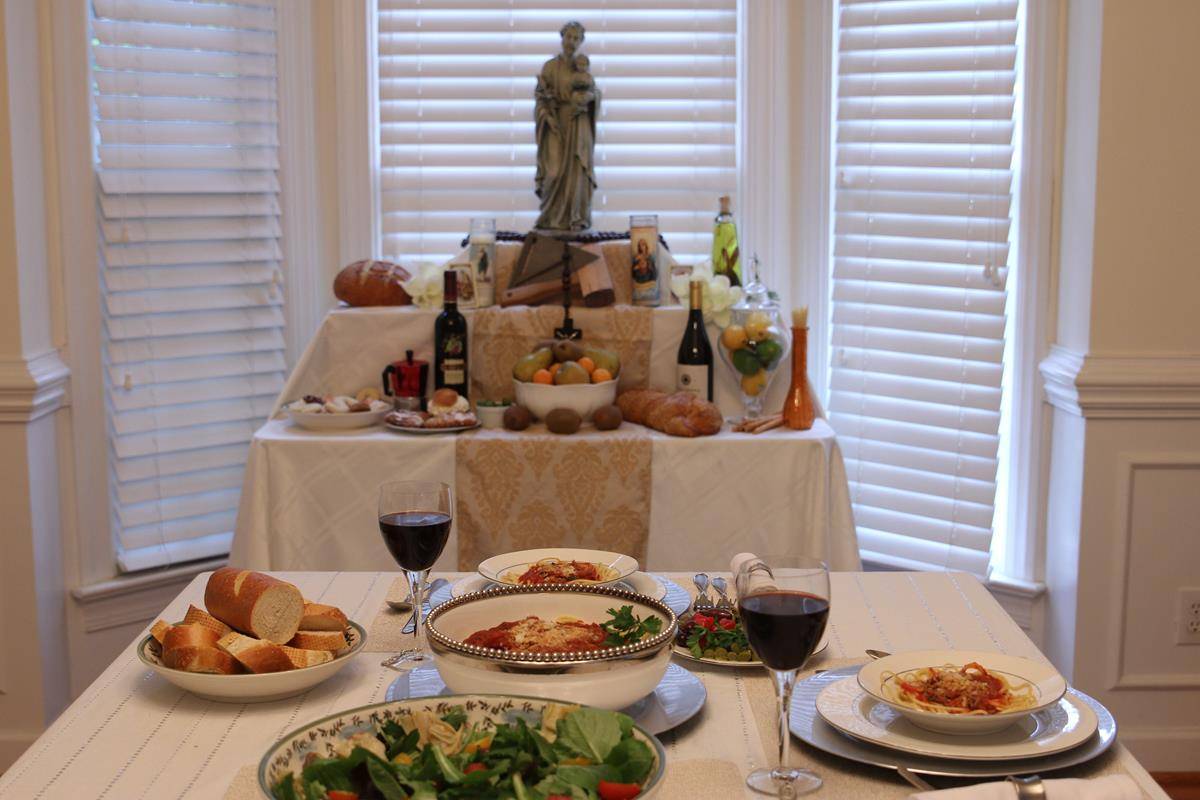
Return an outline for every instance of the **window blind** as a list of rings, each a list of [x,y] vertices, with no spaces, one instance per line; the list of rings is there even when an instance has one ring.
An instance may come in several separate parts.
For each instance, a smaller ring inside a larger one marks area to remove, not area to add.
[[[283,384],[285,374],[276,117],[275,17],[272,3],[240,0],[238,4],[165,0],[92,0],[93,89],[105,371],[112,518],[120,570],[131,571],[227,553],[232,538],[247,444]]]
[[[901,0],[882,2],[840,2],[837,30],[837,61],[830,415],[845,453],[863,559],[899,568],[964,570],[985,575],[992,533],[1001,410],[1007,268],[1013,215],[1014,113],[1016,104],[1018,0]]]
[[[379,129],[382,250],[385,256],[445,259],[457,253],[472,217],[494,217],[501,229],[529,231],[538,217],[538,201],[533,192],[536,157],[533,92],[543,63],[561,51],[559,29],[567,20],[578,20],[587,28],[584,46],[601,99],[595,158],[598,187],[593,199],[594,229],[627,231],[629,213],[658,213],[660,228],[677,258],[694,261],[708,256],[718,196],[736,191],[736,0],[672,0],[650,4],[635,0],[594,0],[590,2],[531,0],[378,0]]]

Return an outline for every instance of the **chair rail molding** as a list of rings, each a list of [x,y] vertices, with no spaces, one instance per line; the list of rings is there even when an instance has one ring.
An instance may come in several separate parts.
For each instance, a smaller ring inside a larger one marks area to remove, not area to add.
[[[1048,402],[1056,408],[1089,419],[1200,419],[1200,354],[1147,352],[1141,353],[1082,353],[1054,344],[1049,354],[1039,365]]]
[[[26,424],[53,412],[67,403],[67,390],[70,371],[57,350],[52,349],[30,357],[4,360],[0,360],[0,423]]]

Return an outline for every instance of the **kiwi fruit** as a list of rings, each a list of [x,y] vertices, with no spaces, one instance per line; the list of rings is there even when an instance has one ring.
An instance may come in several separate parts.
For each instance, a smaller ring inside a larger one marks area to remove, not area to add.
[[[503,424],[506,429],[514,431],[521,431],[527,429],[530,425],[532,421],[532,415],[528,409],[522,406],[514,404],[505,410],[503,417]]]
[[[557,408],[550,411],[546,416],[544,421],[548,430],[557,434],[573,434],[579,430],[582,422],[581,416],[574,410],[567,408]]]
[[[616,405],[604,405],[594,411],[592,418],[593,424],[599,430],[612,430],[617,428],[622,424],[623,418],[621,411]]]

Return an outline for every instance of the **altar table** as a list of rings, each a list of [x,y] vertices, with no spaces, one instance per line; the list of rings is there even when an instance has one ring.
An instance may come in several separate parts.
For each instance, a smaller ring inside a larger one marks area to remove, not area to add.
[[[329,714],[382,700],[396,673],[379,665],[384,653],[374,650],[369,637],[364,650],[334,678],[300,696],[265,703],[228,704],[204,700],[177,689],[139,662],[133,641],[0,778],[0,798],[87,798],[183,797],[201,800],[265,800],[256,790],[256,764],[268,747],[285,733]],[[952,647],[992,650],[1034,658],[1045,658],[983,587],[970,575],[931,573],[837,573],[833,575],[828,648],[807,664],[808,671],[865,662],[864,648],[897,650]],[[741,783],[750,769],[773,761],[776,744],[773,690],[765,670],[712,667],[676,660],[704,682],[709,698],[697,717],[660,737],[667,751],[667,771],[659,800],[689,800],[700,797],[760,798]],[[897,800],[915,791],[892,772],[827,755],[791,739],[792,763],[819,771],[825,784],[815,797]],[[396,573],[301,572],[279,574],[298,585],[308,599],[338,605],[367,628],[380,611]],[[1166,795],[1118,740],[1108,753],[1086,764],[1053,773],[1050,777],[1093,777],[1116,773],[1130,774],[1149,800],[1168,800]],[[190,603],[201,604],[208,573],[199,575],[159,616],[179,620]],[[666,574],[681,585],[690,585],[690,574]],[[939,787],[957,783],[944,778],[930,778]]]
[[[644,565],[651,569],[718,568],[727,562],[730,539],[739,541],[737,549],[814,555],[826,559],[834,569],[852,570],[860,567],[845,468],[835,434],[824,419],[818,418],[810,431],[777,430],[757,435],[731,433],[728,426],[717,436],[684,439],[648,431],[651,442],[650,530]],[[294,427],[277,415],[258,430],[251,441],[230,562],[253,569],[327,569],[368,570],[392,563],[377,531],[377,486],[387,480],[438,480],[455,486],[455,437],[451,435],[410,436],[378,428],[340,432],[314,432]],[[417,357],[430,358],[434,311],[411,308],[338,309],[331,310],[280,394],[275,408],[306,393],[347,392],[378,384],[382,365],[402,357],[405,348],[415,349]],[[663,307],[653,311],[649,377],[651,386],[673,385],[676,350],[687,312],[679,307]],[[721,364],[716,365],[716,400],[728,416],[741,409],[734,381]],[[767,409],[780,409],[790,376],[779,374],[764,403]],[[605,309],[573,309],[576,322],[586,332]],[[437,568],[457,567],[456,529]],[[470,326],[474,312],[465,312]]]

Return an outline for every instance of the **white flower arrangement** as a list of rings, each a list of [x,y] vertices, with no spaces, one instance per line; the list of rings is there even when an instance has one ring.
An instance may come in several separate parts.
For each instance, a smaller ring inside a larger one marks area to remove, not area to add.
[[[439,263],[428,261],[419,261],[415,266],[415,273],[413,277],[401,284],[404,289],[412,298],[415,305],[424,309],[440,308],[443,304],[443,291],[444,279],[443,274],[446,267]]]
[[[729,325],[731,320],[731,307],[737,304],[743,297],[742,287],[733,286],[726,275],[714,275],[712,260],[705,260],[694,266],[691,274],[672,275],[670,283],[672,293],[686,306],[689,299],[689,283],[694,280],[700,280],[704,282],[702,308],[705,321],[714,323],[723,329]]]

